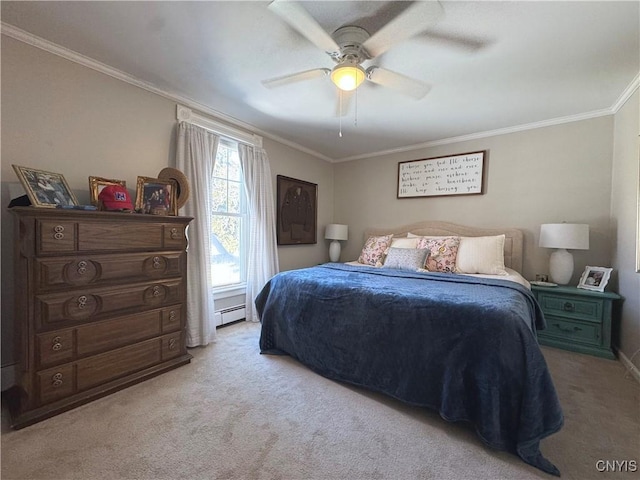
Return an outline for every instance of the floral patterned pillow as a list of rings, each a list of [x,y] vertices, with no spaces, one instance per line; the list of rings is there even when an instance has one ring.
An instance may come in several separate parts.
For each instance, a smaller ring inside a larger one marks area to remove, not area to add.
[[[460,241],[460,237],[422,237],[418,243],[417,248],[426,248],[430,252],[427,258],[425,267],[428,271],[437,272],[454,273],[456,270],[456,260]]]
[[[365,243],[358,259],[358,263],[380,267],[383,264],[384,256],[390,246],[393,235],[387,235],[383,236],[371,236]]]

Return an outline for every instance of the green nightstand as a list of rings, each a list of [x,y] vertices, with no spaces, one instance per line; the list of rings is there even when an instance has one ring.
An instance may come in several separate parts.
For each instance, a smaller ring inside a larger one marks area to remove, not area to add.
[[[616,359],[611,346],[612,318],[613,302],[622,298],[618,294],[611,292],[597,292],[568,286],[546,287],[531,285],[532,291],[541,307],[546,319],[547,328],[537,332],[539,343],[545,345],[611,359]]]

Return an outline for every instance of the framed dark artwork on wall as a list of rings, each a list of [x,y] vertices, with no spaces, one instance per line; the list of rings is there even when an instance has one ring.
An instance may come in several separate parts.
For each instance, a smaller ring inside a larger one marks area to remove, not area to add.
[[[284,176],[277,175],[277,244],[279,245],[317,244],[317,184],[307,182]]]

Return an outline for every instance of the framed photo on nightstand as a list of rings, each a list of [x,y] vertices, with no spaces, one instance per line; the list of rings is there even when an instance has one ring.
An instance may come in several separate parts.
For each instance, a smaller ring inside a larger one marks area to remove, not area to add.
[[[606,286],[609,280],[612,268],[590,266],[586,266],[577,287],[583,289],[604,292]]]

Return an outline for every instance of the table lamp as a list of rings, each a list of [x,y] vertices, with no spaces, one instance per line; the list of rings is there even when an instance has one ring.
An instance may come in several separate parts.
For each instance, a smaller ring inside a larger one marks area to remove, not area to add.
[[[348,239],[348,226],[340,224],[330,224],[326,226],[325,235],[325,239],[333,240],[332,241],[329,248],[329,253],[331,262],[338,262],[340,257],[341,250],[341,246],[339,241],[343,241]]]
[[[540,232],[539,247],[558,249],[550,255],[549,273],[552,281],[561,285],[568,284],[573,274],[574,264],[573,255],[566,249],[589,249],[589,225],[585,224],[576,224],[562,223],[558,224],[542,224],[540,228]]]

